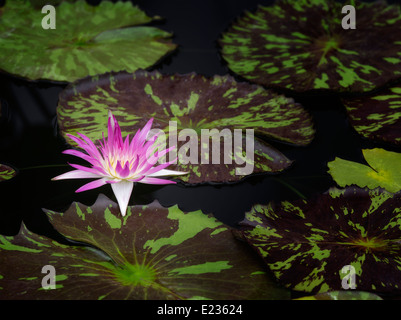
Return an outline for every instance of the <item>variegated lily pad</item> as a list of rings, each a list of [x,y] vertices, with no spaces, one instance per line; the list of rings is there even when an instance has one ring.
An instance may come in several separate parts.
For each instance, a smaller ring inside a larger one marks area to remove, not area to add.
[[[307,296],[296,299],[297,300],[383,300],[380,296],[373,294],[374,293],[359,291],[351,290],[346,291],[345,290],[341,291],[334,291],[322,293],[312,296]]]
[[[342,100],[346,108],[349,118],[350,123],[359,134],[368,139],[376,141],[382,141],[392,143],[397,145],[401,144],[401,86],[399,85],[384,89],[374,94],[352,98],[347,98]]]
[[[74,202],[65,213],[46,212],[55,228],[64,235],[69,238],[90,244],[94,248],[62,245],[45,237],[34,234],[23,227],[19,234],[14,237],[0,236],[0,294],[2,299],[66,299],[70,300],[99,299],[171,300],[192,299],[289,299],[289,293],[269,278],[256,255],[245,246],[234,238],[229,227],[206,215],[199,211],[184,213],[177,207],[163,208],[156,202],[146,206],[137,206],[129,207],[125,218],[118,214],[118,206],[103,195],[90,207]],[[42,290],[42,282],[46,285],[50,282],[49,275],[43,274],[42,267],[49,264],[55,271],[55,289]]]
[[[112,71],[145,69],[159,61],[163,56],[177,47],[170,41],[171,34],[158,28],[147,26],[137,26],[153,20],[138,8],[134,6],[129,2],[117,2],[103,1],[97,6],[88,5],[84,0],[78,0],[73,3],[63,2],[56,8],[55,29],[43,29],[41,20],[45,19],[44,24],[48,23],[46,16],[40,9],[36,9],[27,1],[15,0],[6,2],[5,6],[0,9],[0,43],[1,51],[0,68],[6,72],[33,80],[41,79],[68,82],[90,75],[94,75]]]
[[[369,166],[355,162],[338,158],[328,163],[329,171],[328,171],[339,186],[343,187],[351,185],[356,185],[360,187],[368,187],[369,189],[373,189],[381,187],[392,193],[401,191],[401,153],[393,152],[378,148],[374,149],[366,149],[362,150],[365,159]]]
[[[401,195],[389,193],[378,189],[372,190],[350,187],[342,190],[334,188],[314,199],[290,202],[272,203],[268,205],[255,205],[241,224],[241,235],[261,256],[280,282],[287,287],[299,291],[315,293],[347,289],[352,285],[356,290],[363,291],[394,293],[401,291],[401,209]]]
[[[154,118],[153,128],[161,130],[167,146],[176,146],[175,152],[170,152],[168,161],[178,156],[177,164],[169,166],[172,170],[189,171],[188,175],[180,176],[181,181],[192,183],[237,181],[252,173],[271,172],[278,172],[288,167],[292,163],[284,155],[255,136],[259,136],[297,145],[307,145],[313,139],[314,133],[313,124],[309,115],[302,107],[291,99],[264,89],[260,86],[237,82],[229,76],[217,76],[209,78],[194,74],[178,75],[163,75],[157,72],[139,71],[133,74],[127,73],[107,74],[96,77],[83,79],[70,85],[61,93],[57,110],[58,122],[61,133],[71,145],[75,144],[66,134],[77,135],[78,132],[86,135],[93,140],[98,140],[106,130],[108,110],[112,111],[119,123],[124,136],[128,134],[133,134],[147,122],[150,118]],[[215,138],[217,143],[210,141]]]
[[[399,38],[399,31],[401,27],[401,14],[399,5],[389,5],[384,1],[369,3],[358,1],[352,1],[357,15],[355,29],[343,29],[342,20],[350,21],[342,11],[343,3],[337,1],[317,0],[276,0],[275,5],[266,7],[260,6],[256,12],[247,12],[241,17],[225,32],[220,40],[220,44],[223,57],[232,71],[249,80],[259,84],[302,92],[312,90],[332,90],[340,92],[364,92],[369,91],[401,77],[401,42]]]
[[[0,164],[0,182],[3,181],[9,180],[16,176],[17,173],[16,170],[9,166],[4,164]]]

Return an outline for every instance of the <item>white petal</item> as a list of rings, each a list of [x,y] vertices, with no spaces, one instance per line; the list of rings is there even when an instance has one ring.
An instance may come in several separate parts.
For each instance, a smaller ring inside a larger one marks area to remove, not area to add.
[[[161,170],[156,172],[148,175],[146,176],[153,177],[165,176],[178,175],[184,175],[189,173],[187,172],[175,171],[167,169],[163,169]]]
[[[97,174],[80,170],[73,170],[60,175],[56,177],[52,178],[52,180],[73,179],[93,178],[100,178],[101,176]]]
[[[119,205],[121,214],[125,216],[130,197],[133,189],[133,182],[123,180],[117,183],[110,184],[115,195]]]

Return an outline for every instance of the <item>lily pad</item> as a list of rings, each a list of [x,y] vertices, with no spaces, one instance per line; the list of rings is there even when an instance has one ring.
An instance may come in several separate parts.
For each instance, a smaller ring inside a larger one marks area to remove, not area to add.
[[[365,159],[369,165],[369,166],[359,163],[339,158],[337,158],[333,161],[328,163],[329,171],[328,171],[339,186],[343,187],[355,184],[360,187],[368,187],[369,189],[382,188],[394,193],[401,190],[401,154],[399,153],[388,151],[378,148],[374,149],[366,149],[362,150]]]
[[[69,85],[60,95],[57,113],[60,132],[70,145],[76,146],[67,134],[77,135],[78,131],[93,140],[101,139],[107,123],[108,110],[112,111],[120,125],[123,135],[133,134],[150,119],[154,117],[153,128],[162,130],[167,145],[177,147],[169,160],[174,160],[174,152],[178,156],[178,164],[169,166],[172,170],[189,171],[188,175],[178,177],[182,181],[190,183],[238,181],[250,173],[278,172],[288,167],[292,163],[286,157],[256,136],[298,145],[308,145],[314,137],[313,123],[308,113],[297,103],[291,99],[264,89],[260,86],[237,82],[231,76],[216,76],[209,78],[194,74],[176,75],[163,75],[157,72],[138,71],[133,74],[124,72],[83,79]],[[206,136],[214,130],[218,142],[221,138],[228,138],[227,143],[213,144]],[[244,143],[234,143],[236,129]],[[244,168],[250,168],[251,172],[240,173],[235,169]],[[253,142],[255,151],[246,152],[247,145],[251,148]],[[223,159],[232,150],[227,162]],[[253,136],[247,134],[247,128],[252,131]],[[218,157],[213,161],[214,154]]]
[[[267,205],[255,205],[241,224],[240,236],[245,239],[259,253],[281,284],[291,289],[315,294],[330,291],[343,290],[343,282],[354,281],[354,288],[359,291],[395,293],[401,290],[401,248],[399,244],[401,240],[401,196],[377,189],[373,190],[350,187],[345,189],[332,188],[326,193],[309,200],[275,203]],[[344,266],[349,266],[349,271],[344,273]]]
[[[380,296],[373,294],[374,293],[359,291],[350,290],[346,291],[334,291],[322,293],[312,296],[307,296],[296,299],[297,300],[383,300]]]
[[[177,206],[164,208],[156,202],[146,206],[132,206],[125,217],[121,217],[116,203],[101,195],[93,206],[89,207],[75,202],[65,213],[46,212],[55,228],[66,237],[89,244],[94,247],[80,246],[66,246],[28,231],[24,226],[16,237],[8,237],[0,236],[0,254],[1,260],[0,291],[3,299],[69,299],[73,300],[94,299],[134,299],[139,300],[152,299],[289,299],[289,291],[281,288],[269,278],[259,260],[246,246],[235,239],[229,227],[206,215],[199,211],[187,213],[182,212]],[[44,265],[52,265],[56,273],[55,289],[43,290],[41,285],[44,275],[40,271]]]
[[[274,87],[302,92],[313,90],[330,90],[340,92],[367,92],[401,77],[401,42],[398,35],[401,27],[401,14],[399,5],[388,5],[384,0],[371,3],[352,1],[357,15],[355,29],[343,29],[342,24],[343,17],[348,22],[346,15],[342,13],[343,2],[319,0],[277,0],[273,6],[261,6],[254,12],[247,12],[232,24],[219,41],[223,57],[232,71],[248,80],[265,86]],[[380,42],[380,46],[374,45]]]
[[[401,144],[401,86],[399,85],[381,90],[374,94],[366,95],[359,97],[341,99],[346,108],[349,118],[350,123],[360,135],[368,139],[376,141],[382,141],[398,145]]]
[[[12,179],[14,177],[17,175],[17,171],[16,170],[9,166],[4,164],[0,164],[0,182]]]
[[[97,6],[88,5],[84,0],[79,0],[73,3],[63,2],[56,8],[56,29],[44,29],[41,24],[45,16],[40,9],[35,9],[29,1],[16,0],[6,2],[5,6],[0,9],[0,41],[1,51],[0,68],[6,72],[33,80],[41,79],[68,82],[90,75],[94,75],[112,71],[145,69],[155,64],[165,55],[175,49],[176,45],[171,42],[171,34],[158,28],[147,26],[137,26],[149,22],[159,17],[151,18],[129,2],[117,2],[103,1]]]

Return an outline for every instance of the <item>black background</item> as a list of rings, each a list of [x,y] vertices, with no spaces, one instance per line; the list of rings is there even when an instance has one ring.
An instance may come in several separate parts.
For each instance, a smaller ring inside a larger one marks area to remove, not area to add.
[[[0,74],[0,97],[2,101],[2,116],[0,120],[0,163],[10,164],[20,170],[16,178],[0,183],[0,234],[11,235],[18,233],[22,221],[34,232],[65,241],[53,230],[41,208],[63,211],[75,200],[91,206],[100,192],[116,201],[109,185],[77,194],[76,190],[88,180],[73,180],[51,181],[52,177],[70,170],[65,164],[75,158],[60,154],[68,147],[57,131],[56,108],[59,94],[65,86],[44,81],[32,82],[5,74]],[[295,100],[303,105],[313,117],[316,133],[314,141],[308,147],[297,147],[276,143],[272,143],[290,159],[295,161],[292,167],[278,175],[262,175],[247,178],[238,183],[227,185],[206,185],[191,187],[181,185],[163,186],[135,185],[130,204],[148,203],[157,198],[165,206],[177,204],[185,211],[202,210],[206,213],[213,213],[218,219],[232,226],[243,219],[244,213],[257,203],[266,204],[270,201],[299,199],[302,195],[307,198],[323,193],[336,184],[327,173],[327,163],[337,157],[364,163],[361,152],[362,148],[383,147],[388,150],[401,151],[395,147],[371,142],[361,138],[350,126],[342,103],[337,95],[294,95]],[[175,34],[173,40],[180,48],[153,68],[163,73],[185,73],[196,72],[207,76],[230,74],[229,70],[220,56],[217,41],[232,22],[246,10],[254,11],[258,4],[269,5],[274,1],[252,0],[205,0],[201,1],[185,0],[142,0],[133,2],[151,16],[157,15],[164,17],[163,21],[151,24]]]

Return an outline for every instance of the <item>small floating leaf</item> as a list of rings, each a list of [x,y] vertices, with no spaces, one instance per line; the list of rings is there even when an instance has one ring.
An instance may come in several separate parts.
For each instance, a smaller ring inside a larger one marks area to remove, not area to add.
[[[388,151],[378,148],[373,149],[366,149],[362,150],[365,159],[369,165],[369,166],[359,163],[338,158],[333,161],[328,163],[329,172],[338,185],[342,187],[348,186],[353,184],[362,187],[367,187],[370,189],[374,189],[380,187],[394,193],[401,190],[401,154],[399,153]]]
[[[11,179],[16,176],[17,172],[13,168],[9,166],[4,164],[0,164],[0,182],[3,181],[5,181]]]
[[[242,222],[239,236],[247,241],[260,255],[282,285],[297,291],[310,292],[315,294],[330,291],[343,290],[343,280],[348,282],[347,275],[351,278],[351,271],[343,273],[343,266],[349,266],[353,273],[356,290],[364,291],[394,293],[401,290],[401,248],[399,244],[401,240],[401,195],[389,193],[378,189],[372,190],[351,187],[344,189],[331,188],[328,192],[310,200],[287,201],[265,205],[255,205]]]
[[[342,12],[343,3],[335,1],[317,0],[277,0],[273,6],[261,6],[254,12],[247,12],[241,17],[225,32],[220,40],[222,55],[231,70],[250,81],[266,86],[287,89],[302,92],[312,90],[332,90],[342,92],[364,92],[369,91],[401,77],[401,42],[399,38],[399,32],[401,25],[400,5],[388,5],[384,0],[371,3],[352,1],[357,13],[356,29],[342,29],[342,19],[346,16]],[[380,48],[373,43],[380,43]]]

